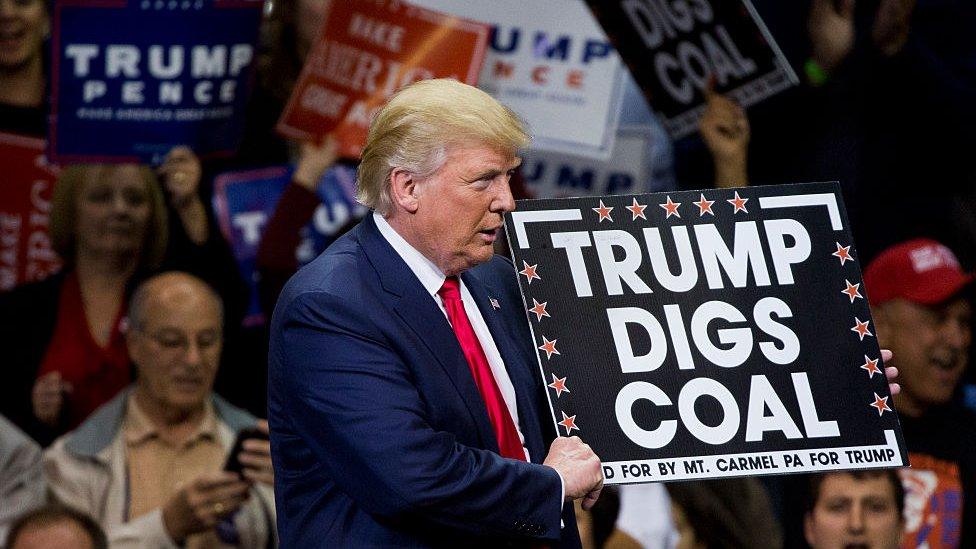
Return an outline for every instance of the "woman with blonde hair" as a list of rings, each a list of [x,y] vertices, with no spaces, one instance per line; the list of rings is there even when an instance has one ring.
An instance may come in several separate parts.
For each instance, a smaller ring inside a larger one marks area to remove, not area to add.
[[[0,344],[5,375],[0,394],[0,411],[43,445],[72,428],[131,382],[132,375],[123,336],[129,291],[141,279],[161,269],[180,268],[208,274],[222,270],[213,264],[231,256],[220,252],[221,243],[210,228],[204,206],[197,192],[201,174],[199,159],[186,147],[174,148],[157,172],[142,164],[76,165],[63,170],[55,187],[50,214],[50,237],[65,266],[60,272],[43,281],[22,286],[0,297]]]

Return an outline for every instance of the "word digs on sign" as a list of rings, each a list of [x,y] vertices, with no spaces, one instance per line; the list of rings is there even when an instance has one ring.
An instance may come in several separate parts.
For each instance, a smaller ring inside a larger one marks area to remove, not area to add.
[[[730,97],[746,108],[799,83],[797,77],[749,0],[619,0],[607,1],[587,0],[588,5],[614,43],[644,92],[650,105],[675,140],[695,131],[705,103],[705,92],[711,86],[716,92]]]
[[[524,201],[505,220],[527,313],[557,430],[563,435],[580,435],[601,457],[607,484],[904,466],[908,461],[898,418],[893,409],[839,186],[836,182],[733,189]]]

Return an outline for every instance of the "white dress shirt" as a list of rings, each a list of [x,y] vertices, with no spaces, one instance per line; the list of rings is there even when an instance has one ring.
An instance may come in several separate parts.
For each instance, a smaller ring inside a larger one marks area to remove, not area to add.
[[[525,447],[525,440],[520,427],[514,387],[508,374],[501,356],[478,306],[463,282],[459,278],[461,297],[465,312],[484,351],[497,385],[513,420],[526,456],[526,461],[530,461],[528,451]],[[445,274],[431,261],[408,243],[403,237],[396,232],[382,216],[374,212],[373,217],[380,232],[419,280],[438,305],[445,316],[450,321],[443,303],[438,293],[446,278]]]
[[[497,384],[515,425],[527,462],[531,461],[520,426],[514,387],[508,374],[501,356],[478,306],[463,282],[459,278],[461,297],[465,312],[484,351]],[[405,240],[380,214],[373,212],[372,216],[381,234],[411,270],[438,305],[450,324],[446,310],[438,293],[447,277],[437,266]],[[565,498],[565,481],[557,471],[561,486],[559,504],[561,509]],[[561,520],[560,528],[564,526]]]

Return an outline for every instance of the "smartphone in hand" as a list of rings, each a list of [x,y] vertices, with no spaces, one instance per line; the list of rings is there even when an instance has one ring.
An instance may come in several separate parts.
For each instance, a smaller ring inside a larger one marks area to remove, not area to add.
[[[244,441],[249,439],[268,440],[269,436],[264,433],[255,427],[250,427],[241,430],[238,432],[231,450],[224,465],[223,470],[236,473],[243,478],[243,465],[239,459],[239,455],[243,450]]]

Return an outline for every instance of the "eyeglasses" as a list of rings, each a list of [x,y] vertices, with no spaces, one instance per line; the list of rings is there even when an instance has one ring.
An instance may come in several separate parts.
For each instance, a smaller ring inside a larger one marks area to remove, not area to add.
[[[140,329],[139,331],[149,338],[165,352],[185,354],[189,351],[191,343],[191,339],[186,333],[175,331],[166,330],[158,332],[150,333]],[[202,353],[216,349],[222,341],[222,337],[219,331],[213,330],[205,330],[198,333],[195,338],[196,347]]]

